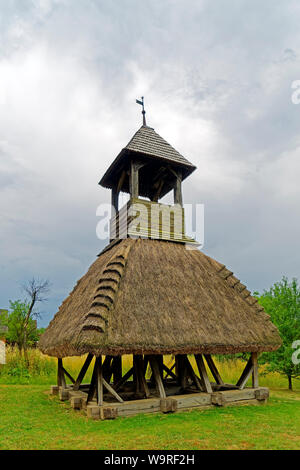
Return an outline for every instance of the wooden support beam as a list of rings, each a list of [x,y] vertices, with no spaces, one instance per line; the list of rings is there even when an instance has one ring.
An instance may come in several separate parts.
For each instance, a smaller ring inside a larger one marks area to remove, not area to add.
[[[204,354],[204,356],[208,365],[209,368],[215,380],[218,385],[223,385],[224,383],[213,360],[210,354]]]
[[[96,391],[97,380],[98,370],[97,372],[98,364],[96,359],[94,367],[91,381],[88,393],[87,402],[88,403],[92,400]]]
[[[115,385],[115,389],[116,391],[120,389],[127,381],[133,374],[134,370],[132,366],[119,382]]]
[[[103,384],[104,386],[107,390],[110,393],[121,403],[123,403],[123,400],[118,394],[104,378],[103,379]]]
[[[153,196],[152,200],[155,202],[157,202],[160,196],[164,183],[163,179],[162,181],[161,179],[158,185],[157,189]]]
[[[73,378],[65,368],[63,367],[62,369],[65,375],[70,379],[73,384],[75,383],[75,380]]]
[[[139,170],[143,165],[142,163],[134,161],[131,161],[130,172],[130,193],[131,199],[137,199],[139,195]]]
[[[122,189],[123,184],[125,180],[126,175],[126,171],[124,169],[122,172],[119,180],[118,183],[116,190],[118,194],[119,194],[119,193]]]
[[[103,406],[103,379],[102,360],[102,356],[100,356],[96,358],[96,360],[95,367],[97,371],[97,398],[98,406]]]
[[[58,386],[62,387],[64,389],[66,388],[66,384],[65,377],[64,373],[63,362],[62,358],[58,358]]]
[[[252,363],[253,367],[252,378],[252,386],[253,388],[257,388],[259,387],[258,368],[258,355],[255,351],[254,353],[251,353]]]
[[[254,368],[252,362],[252,358],[251,356],[247,363],[236,385],[240,389],[242,390],[245,386],[249,378],[252,373]]]
[[[113,359],[112,369],[113,371],[113,383],[116,384],[122,379],[122,356],[115,356]]]
[[[161,376],[159,368],[159,364],[156,355],[155,357],[154,355],[149,357],[149,359],[151,367],[155,381],[158,392],[159,392],[160,398],[166,398],[166,394]]]
[[[88,354],[88,355],[81,370],[80,371],[78,376],[74,384],[73,390],[76,391],[78,391],[81,384],[86,373],[91,362],[93,358],[93,356],[92,354]]]
[[[180,355],[180,354],[175,356],[176,366],[176,372],[178,379],[178,384],[182,386],[181,387],[184,391],[188,386],[187,364],[185,360],[185,355]]]
[[[107,382],[110,382],[113,371],[112,366],[113,356],[109,355],[107,355],[104,360],[103,363],[102,369],[103,371],[103,376]]]
[[[116,187],[113,186],[111,190],[111,207],[112,205],[111,212],[111,216],[112,218],[115,217],[118,211],[119,207],[119,193],[116,188]]]
[[[146,374],[149,362],[149,357],[150,356],[146,355],[144,357],[144,376],[146,376]]]
[[[58,359],[57,374],[57,386],[60,387],[62,386],[61,381],[61,369],[62,361],[59,357]]]
[[[202,390],[203,388],[200,380],[194,371],[194,370],[187,356],[185,354],[184,360],[186,364],[186,367],[188,374],[194,383],[196,387],[198,390]]]
[[[195,354],[195,357],[198,369],[201,379],[204,390],[207,393],[212,393],[212,389],[207,373],[203,358],[201,354]]]
[[[133,371],[134,369],[133,378],[134,390],[137,395],[140,391],[140,379],[138,371],[138,357],[137,355],[133,355]]]
[[[145,378],[144,367],[144,361],[143,356],[139,355],[137,358],[136,364],[137,366],[137,374],[139,379],[139,383],[140,391],[142,391],[145,395],[147,399],[150,395],[150,393],[147,382]]]
[[[182,189],[182,176],[180,172],[174,172],[176,175],[176,177],[174,189],[174,204],[177,204],[181,206],[181,207],[183,206]]]
[[[176,380],[177,380],[177,376],[172,372],[172,370],[175,366],[175,365],[174,363],[171,369],[169,368],[164,364],[163,365],[163,369],[165,370],[166,374],[166,379],[169,376]]]

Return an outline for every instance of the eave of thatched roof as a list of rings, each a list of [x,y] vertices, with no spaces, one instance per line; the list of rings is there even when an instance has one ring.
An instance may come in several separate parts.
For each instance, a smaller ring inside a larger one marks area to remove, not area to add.
[[[224,353],[268,351],[277,349],[281,343],[278,332],[268,316],[250,293],[227,268],[199,251],[186,249],[184,245],[171,242],[141,239],[136,240],[126,239],[103,252],[77,284],[74,289],[62,305],[39,342],[39,347],[44,353],[59,357],[71,355],[79,355],[89,352],[96,354],[135,354],[201,353]]]

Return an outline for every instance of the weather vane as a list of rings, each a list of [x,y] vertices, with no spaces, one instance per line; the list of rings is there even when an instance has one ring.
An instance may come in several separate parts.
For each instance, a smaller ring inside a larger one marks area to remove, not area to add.
[[[142,106],[143,123],[144,126],[146,126],[146,118],[145,116],[146,112],[144,108],[144,97],[142,96],[140,100],[136,99],[136,103]]]

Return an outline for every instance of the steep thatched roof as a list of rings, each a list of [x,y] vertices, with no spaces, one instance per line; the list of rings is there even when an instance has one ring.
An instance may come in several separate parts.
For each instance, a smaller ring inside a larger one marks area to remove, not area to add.
[[[265,351],[277,349],[281,343],[277,329],[271,322],[268,316],[246,288],[224,266],[197,250],[188,250],[183,244],[144,239],[125,239],[101,254],[88,271],[78,282],[75,288],[62,305],[40,340],[39,347],[44,353],[59,357],[83,354],[89,352],[96,354],[157,353],[224,353]]]

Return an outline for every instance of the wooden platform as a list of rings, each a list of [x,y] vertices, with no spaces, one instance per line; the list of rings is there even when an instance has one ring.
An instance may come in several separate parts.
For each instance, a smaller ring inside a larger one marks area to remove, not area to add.
[[[144,399],[134,399],[126,401],[122,403],[109,401],[104,400],[112,398],[108,396],[104,396],[103,406],[98,406],[97,401],[94,399],[87,404],[87,394],[84,390],[84,384],[81,390],[77,391],[73,391],[73,386],[67,386],[66,388],[54,386],[51,387],[51,394],[59,396],[60,400],[65,401],[69,401],[73,409],[78,410],[84,410],[88,418],[96,420],[103,419],[113,419],[120,416],[132,416],[138,414],[161,412],[164,413],[172,413],[180,411],[185,411],[193,409],[207,409],[215,407],[221,407],[237,405],[260,404],[265,404],[269,396],[269,389],[263,387],[225,390],[217,391],[210,393],[196,392],[198,393],[187,393],[180,395],[172,395],[162,399],[158,397],[151,397]]]

